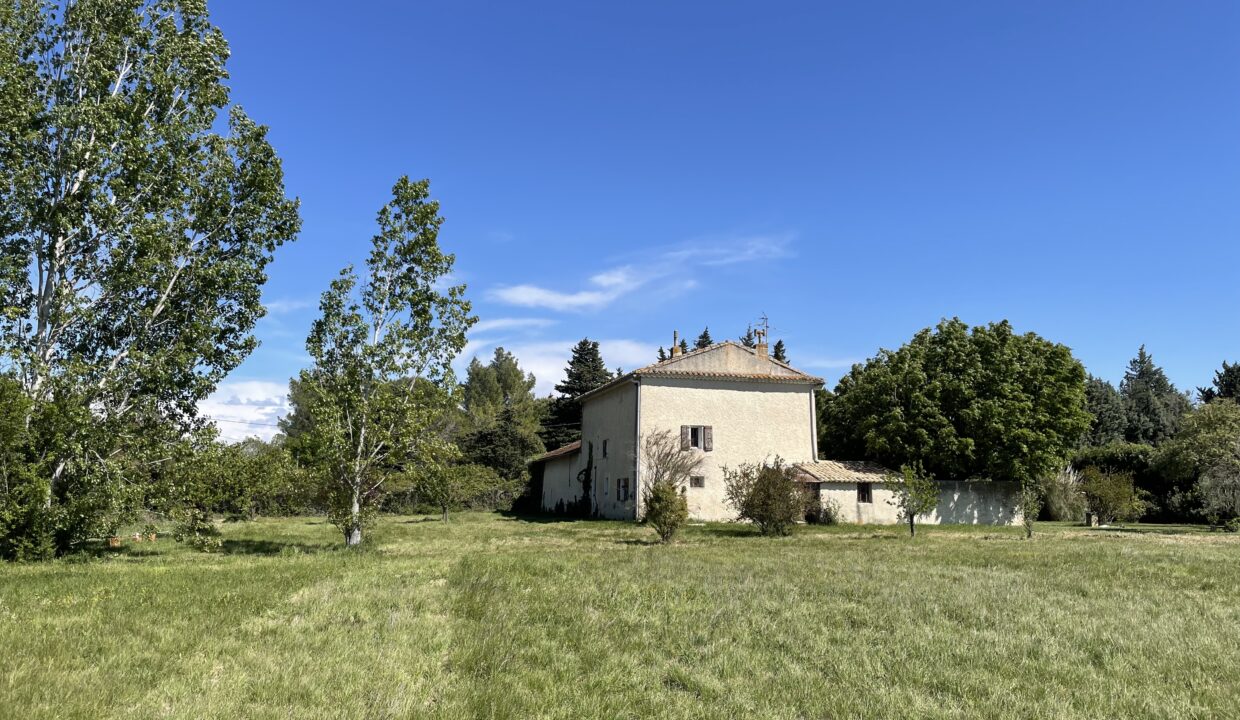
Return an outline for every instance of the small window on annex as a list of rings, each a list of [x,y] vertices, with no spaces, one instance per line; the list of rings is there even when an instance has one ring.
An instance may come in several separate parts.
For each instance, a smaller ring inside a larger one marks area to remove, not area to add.
[[[868,482],[859,482],[857,485],[857,502],[862,503],[872,503],[872,484]]]
[[[690,476],[690,487],[695,488],[705,488],[705,477],[700,475]]]
[[[626,502],[630,499],[629,478],[618,478],[616,481],[616,497],[618,502]]]

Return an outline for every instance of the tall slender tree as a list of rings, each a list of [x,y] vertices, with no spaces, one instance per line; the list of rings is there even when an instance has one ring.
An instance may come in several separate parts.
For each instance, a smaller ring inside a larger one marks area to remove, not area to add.
[[[688,344],[686,340],[682,338],[679,343],[679,349],[682,354],[688,353],[690,349]]]
[[[782,339],[776,342],[773,348],[773,358],[778,361],[786,363],[788,362],[786,351],[786,347]]]
[[[429,197],[429,182],[401,178],[393,187],[393,198],[378,213],[379,232],[373,239],[365,276],[360,279],[352,267],[345,268],[321,298],[321,317],[314,322],[305,346],[315,364],[300,373],[296,386],[303,405],[295,410],[307,417],[300,444],[313,448],[312,456],[323,480],[331,519],[342,530],[347,545],[357,545],[389,478],[404,472],[434,473],[455,458],[455,447],[442,431],[442,422],[460,396],[450,365],[465,345],[465,332],[475,322],[462,285],[441,287],[452,268],[455,256],[444,254],[438,245],[439,205]]]
[[[709,332],[709,328],[707,326],[702,332],[697,339],[694,345],[695,349],[702,349],[708,347],[713,344],[713,340]]]
[[[565,379],[554,387],[561,395],[552,400],[548,419],[540,434],[546,447],[555,449],[581,438],[581,406],[577,399],[583,394],[600,386],[611,380],[613,376],[606,366],[601,355],[598,342],[584,338],[574,346],[565,374]]]
[[[219,30],[211,25],[202,0],[69,0],[63,3],[13,2],[0,9],[0,265],[0,370],[16,377],[29,401],[26,422],[42,488],[42,504],[62,550],[101,530],[100,519],[118,508],[111,498],[124,485],[118,463],[126,444],[146,436],[143,426],[171,424],[186,432],[195,424],[197,404],[257,346],[251,330],[263,313],[260,294],[274,249],[297,236],[298,204],[285,196],[281,165],[262,128],[229,102],[225,65],[230,50]]]
[[[746,332],[739,337],[739,340],[743,346],[750,348],[755,348],[757,344],[757,337],[752,325],[747,327]]]
[[[1191,403],[1187,395],[1176,388],[1142,345],[1137,356],[1131,360],[1120,386],[1120,392],[1124,400],[1127,420],[1126,439],[1131,442],[1157,445],[1173,437],[1182,425],[1183,417],[1191,408]]]

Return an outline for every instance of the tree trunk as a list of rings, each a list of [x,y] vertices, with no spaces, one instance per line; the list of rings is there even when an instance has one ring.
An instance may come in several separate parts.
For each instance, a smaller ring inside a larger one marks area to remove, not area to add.
[[[910,537],[915,537],[915,516],[910,515],[909,519]]]
[[[360,500],[358,491],[354,489],[350,512],[350,520],[348,529],[346,533],[346,545],[351,547],[360,545],[362,541],[361,512],[360,507]]]
[[[447,523],[449,519],[449,509],[447,505],[441,506],[442,514],[442,518],[443,522]]]

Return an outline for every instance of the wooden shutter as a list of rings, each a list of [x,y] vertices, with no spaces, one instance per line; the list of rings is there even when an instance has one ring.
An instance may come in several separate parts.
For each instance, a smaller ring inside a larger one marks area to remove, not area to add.
[[[705,426],[703,430],[703,449],[705,452],[709,452],[713,451],[713,426]]]
[[[686,451],[690,449],[690,426],[682,425],[680,429],[680,447],[682,451]]]

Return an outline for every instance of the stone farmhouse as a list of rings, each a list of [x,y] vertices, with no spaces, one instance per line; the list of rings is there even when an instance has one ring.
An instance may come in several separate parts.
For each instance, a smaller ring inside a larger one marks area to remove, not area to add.
[[[540,487],[542,508],[553,512],[581,500],[587,467],[591,505],[602,518],[641,519],[642,439],[666,429],[679,437],[681,451],[701,454],[704,461],[684,490],[692,519],[714,521],[735,519],[735,512],[726,502],[723,468],[778,458],[799,468],[800,478],[824,500],[836,503],[843,521],[859,523],[896,523],[896,508],[888,502],[893,494],[884,488],[887,470],[872,463],[818,460],[815,391],[824,381],[770,357],[764,338],[753,348],[729,341],[681,354],[675,343],[669,359],[631,371],[582,396],[582,440],[536,457],[530,465],[536,489]],[[944,482],[938,509],[925,522],[1009,524],[1016,521],[1014,490],[1007,482]]]

